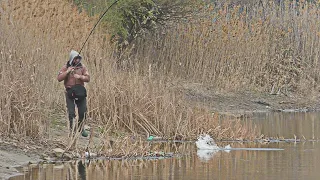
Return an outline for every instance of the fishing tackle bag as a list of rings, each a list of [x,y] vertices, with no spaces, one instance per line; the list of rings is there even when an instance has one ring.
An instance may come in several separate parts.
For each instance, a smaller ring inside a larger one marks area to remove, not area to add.
[[[82,100],[86,98],[87,97],[87,93],[86,89],[83,85],[77,84],[73,86],[72,87],[67,89],[67,94],[70,99],[79,100],[81,101]]]

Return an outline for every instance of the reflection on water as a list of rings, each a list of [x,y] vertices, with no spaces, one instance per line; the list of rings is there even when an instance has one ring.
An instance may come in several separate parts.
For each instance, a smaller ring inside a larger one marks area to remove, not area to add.
[[[79,175],[81,180],[86,180],[86,170],[85,163],[82,161],[78,161],[77,165],[78,163],[78,169]]]
[[[214,154],[218,153],[220,151],[218,150],[202,150],[198,149],[197,151],[197,155],[200,160],[204,161],[208,161],[213,158]]]
[[[242,144],[238,143],[232,143],[230,147],[239,148],[276,148],[285,149],[282,151],[247,151],[243,150],[226,152],[222,151],[204,150],[198,151],[194,143],[179,143],[172,146],[164,147],[166,152],[180,152],[182,156],[172,158],[157,160],[136,159],[134,160],[100,160],[92,161],[84,160],[75,162],[37,165],[31,166],[24,168],[27,172],[22,176],[14,177],[9,180],[59,180],[63,179],[68,180],[101,180],[114,179],[118,180],[127,179],[175,179],[224,179],[276,179],[319,179],[320,175],[320,142],[316,141],[309,141],[302,143],[284,143],[260,144],[246,143]],[[274,136],[283,136],[288,139],[294,134],[298,136],[303,135],[307,138],[319,139],[319,114],[313,113],[299,113],[293,114],[279,113],[271,114],[259,115],[259,119],[255,119],[256,124],[261,127],[265,135]],[[223,147],[227,144],[218,143],[219,147]]]
[[[10,180],[45,180],[50,179],[55,180],[59,180],[63,179],[68,180],[95,180],[114,179],[118,180],[127,179],[176,179],[180,180],[189,179],[267,179],[317,179],[320,175],[319,169],[320,167],[320,143],[306,142],[308,143],[285,143],[266,145],[261,145],[261,147],[278,148],[286,149],[283,151],[231,151],[228,153],[223,151],[213,152],[207,152],[206,157],[198,158],[199,153],[195,150],[189,155],[178,158],[174,158],[158,160],[130,160],[124,161],[114,160],[84,161],[52,165],[40,165],[33,167],[29,167],[29,172],[22,176],[13,178]],[[231,146],[238,146],[242,147],[244,146],[236,143]]]
[[[254,120],[255,123],[260,127],[263,134],[269,137],[271,136],[274,137],[278,136],[286,138],[294,138],[294,134],[299,138],[314,139],[318,139],[320,136],[320,122],[319,124],[320,116],[320,112],[300,113],[282,113],[278,113],[256,114]]]

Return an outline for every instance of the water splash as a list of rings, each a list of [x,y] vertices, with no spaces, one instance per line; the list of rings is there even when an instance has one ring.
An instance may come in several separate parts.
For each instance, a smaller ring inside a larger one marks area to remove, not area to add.
[[[219,150],[223,148],[218,147],[214,140],[208,135],[207,134],[203,134],[202,136],[201,134],[196,142],[196,145],[199,150]],[[232,147],[229,145],[224,148],[225,149],[229,149]]]
[[[232,147],[230,145],[226,145],[228,146],[225,146],[224,151],[229,153],[231,151]]]
[[[208,161],[213,158],[213,157],[218,151],[223,149],[226,152],[230,152],[231,147],[232,146],[228,145],[224,148],[220,148],[210,136],[206,134],[203,134],[202,136],[201,134],[196,142],[196,145],[198,149],[197,152],[197,156],[201,159],[199,160]]]
[[[285,149],[275,148],[233,148],[229,145],[225,146],[224,148],[222,147],[217,146],[217,145],[213,139],[208,135],[206,134],[202,134],[204,135],[200,135],[197,141],[195,142],[198,149],[197,152],[198,157],[203,160],[207,161],[213,157],[213,155],[220,151],[228,152],[228,153],[232,150],[237,150],[256,151],[278,151],[283,150]]]

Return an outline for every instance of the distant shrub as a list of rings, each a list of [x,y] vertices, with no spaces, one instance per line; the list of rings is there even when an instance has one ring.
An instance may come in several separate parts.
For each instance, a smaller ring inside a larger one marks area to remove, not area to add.
[[[111,35],[111,40],[117,42],[120,48],[122,48],[129,44],[135,39],[139,36],[142,37],[147,33],[151,32],[160,26],[164,25],[169,22],[184,17],[192,11],[189,10],[198,8],[201,1],[197,0],[196,1],[186,0],[185,1],[179,0],[175,0],[171,1],[167,0],[119,0],[115,7],[111,8],[108,13],[103,19],[102,24],[108,31]],[[95,1],[85,0],[74,0],[74,2],[81,10],[85,9],[90,15],[102,14],[111,4],[115,2],[114,0],[99,0]]]

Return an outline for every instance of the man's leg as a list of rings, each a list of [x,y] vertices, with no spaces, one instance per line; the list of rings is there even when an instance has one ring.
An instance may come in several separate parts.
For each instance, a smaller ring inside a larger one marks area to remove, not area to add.
[[[75,104],[74,100],[69,98],[67,94],[66,95],[66,101],[68,113],[69,122],[70,126],[70,130],[72,131],[73,124],[73,120],[75,117]]]
[[[80,101],[76,101],[77,106],[78,110],[79,119],[78,120],[78,128],[80,128],[79,131],[83,126],[83,121],[86,117],[87,108],[86,99],[86,98]]]

